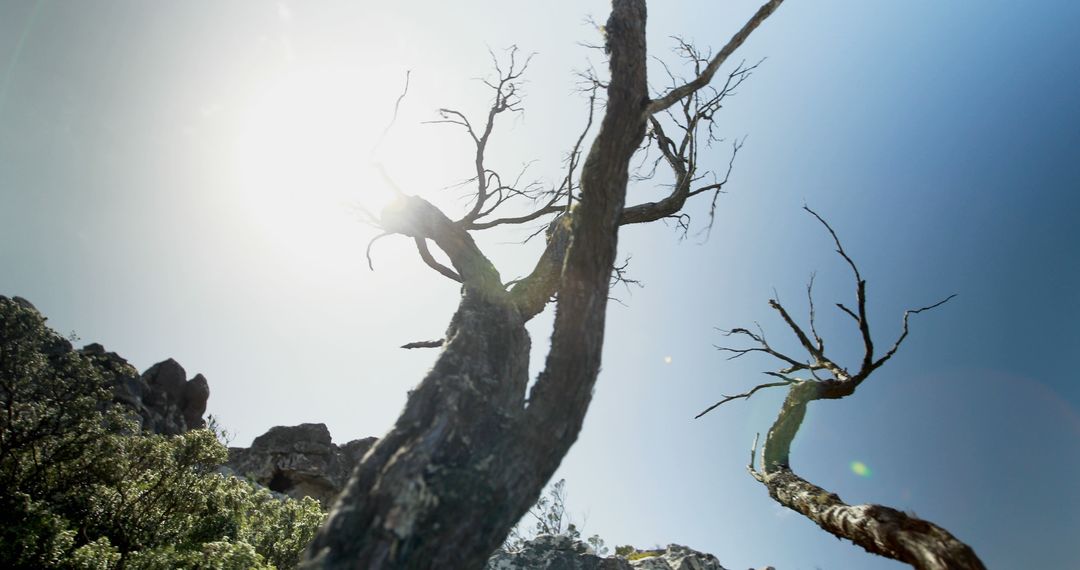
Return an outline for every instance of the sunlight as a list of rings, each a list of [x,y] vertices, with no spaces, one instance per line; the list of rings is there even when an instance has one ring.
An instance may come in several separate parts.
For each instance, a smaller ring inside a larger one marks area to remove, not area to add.
[[[361,224],[363,210],[377,212],[393,198],[393,192],[381,176],[371,153],[381,127],[371,119],[372,107],[377,105],[356,73],[340,70],[302,70],[292,69],[261,90],[248,108],[238,140],[235,164],[242,203],[248,222],[276,249],[291,252],[310,263],[322,266],[339,264],[343,256],[353,257],[361,241],[370,231]]]

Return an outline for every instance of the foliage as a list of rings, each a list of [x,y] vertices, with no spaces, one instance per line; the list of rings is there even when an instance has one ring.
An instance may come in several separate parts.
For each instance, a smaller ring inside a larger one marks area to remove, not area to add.
[[[621,554],[626,560],[631,561],[654,557],[664,554],[664,550],[644,550],[640,551],[631,546],[627,546],[625,547],[619,547],[630,549],[624,553],[626,554]]]
[[[233,569],[293,567],[326,515],[316,500],[282,500],[235,477],[224,477],[216,471],[228,454],[212,430],[197,430],[173,437],[138,433],[122,407],[111,405],[111,374],[46,327],[43,318],[34,310],[0,296],[0,568],[158,569],[175,568]]]
[[[561,479],[550,487],[546,495],[539,497],[535,505],[525,518],[531,517],[534,521],[532,528],[522,531],[524,520],[512,529],[503,545],[503,549],[510,552],[521,550],[525,543],[540,535],[565,536],[575,540],[582,540],[581,530],[566,511],[566,498],[565,479]],[[602,538],[595,534],[583,540],[597,555],[604,556],[609,552]]]

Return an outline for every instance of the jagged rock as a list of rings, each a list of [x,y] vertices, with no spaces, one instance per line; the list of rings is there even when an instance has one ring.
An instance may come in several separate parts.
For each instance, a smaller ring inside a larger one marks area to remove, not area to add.
[[[183,367],[171,358],[154,365],[141,375],[139,381],[148,388],[143,393],[143,403],[150,413],[143,426],[154,432],[171,435],[207,426],[201,416],[205,411],[209,393],[208,383],[201,374],[189,381]]]
[[[206,413],[207,403],[210,393],[208,381],[202,374],[197,374],[194,378],[186,383],[183,394],[183,405],[182,410],[185,423],[188,429],[193,429],[206,427],[206,423],[202,416]]]
[[[93,363],[96,368],[109,379],[114,388],[114,401],[132,410],[138,417],[141,429],[159,434],[176,435],[192,429],[207,427],[203,419],[210,390],[207,380],[200,374],[188,382],[184,369],[171,358],[154,365],[140,376],[137,370],[124,359],[114,352],[109,352],[100,344],[92,342],[78,351]],[[45,349],[52,356],[67,354],[74,350],[68,339],[57,338],[56,342]],[[40,313],[31,302],[19,296],[7,297],[0,295],[0,300],[12,302],[24,308]]]
[[[113,383],[115,401],[133,410],[138,415],[141,429],[155,433],[169,435],[179,434],[189,430],[207,427],[203,417],[209,396],[209,386],[205,377],[199,374],[189,381],[183,368],[174,359],[168,359],[153,366],[141,375],[124,359],[114,352],[107,352],[103,346],[96,342],[85,346],[80,352],[91,360]]]
[[[274,491],[297,499],[307,496],[317,499],[325,506],[329,506],[344,487],[354,467],[377,439],[373,437],[351,441],[341,446],[333,444],[326,424],[302,424],[297,426],[277,426],[255,439],[250,448],[230,448],[227,467]]]
[[[499,550],[488,561],[486,570],[726,570],[713,555],[699,552],[684,546],[672,544],[665,549],[653,550],[637,550],[625,556],[599,557],[583,542],[564,535],[555,536],[543,535],[526,542],[521,549],[511,552]]]

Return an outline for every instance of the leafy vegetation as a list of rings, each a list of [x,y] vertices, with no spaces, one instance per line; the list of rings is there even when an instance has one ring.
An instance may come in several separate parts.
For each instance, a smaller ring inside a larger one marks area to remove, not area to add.
[[[178,436],[141,434],[123,407],[111,404],[113,373],[92,358],[72,350],[69,342],[46,327],[44,318],[34,310],[0,296],[0,568],[164,569],[179,568],[236,569],[293,567],[326,515],[317,501],[307,498],[301,501],[282,499],[239,478],[222,476],[216,469],[227,459],[227,450],[212,430],[194,430]]]
[[[522,521],[512,529],[503,545],[503,549],[509,552],[519,551],[531,539],[541,535],[566,536],[574,540],[583,540],[599,557],[609,554],[603,538],[595,534],[585,539],[581,538],[581,530],[569,514],[566,507],[566,498],[565,479],[561,479],[550,487],[546,495],[541,496],[525,518],[533,518],[533,525],[529,527]]]

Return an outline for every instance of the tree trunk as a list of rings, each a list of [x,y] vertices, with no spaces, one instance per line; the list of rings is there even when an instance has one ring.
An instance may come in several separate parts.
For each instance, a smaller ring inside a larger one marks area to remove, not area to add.
[[[419,198],[403,199],[396,214],[388,216],[392,232],[434,240],[449,256],[463,283],[463,296],[435,366],[411,395],[396,425],[372,449],[357,468],[310,549],[303,567],[375,569],[404,568],[479,568],[536,499],[579,433],[600,366],[609,281],[615,258],[618,221],[624,205],[630,158],[644,138],[648,97],[645,72],[645,0],[615,0],[607,26],[611,76],[605,117],[581,173],[582,200],[569,219],[570,243],[557,281],[558,298],[552,343],[545,367],[527,401],[529,338],[523,325],[534,314],[538,296],[545,302],[554,291],[542,289],[522,296],[504,290],[496,271],[479,252],[468,233]]]

